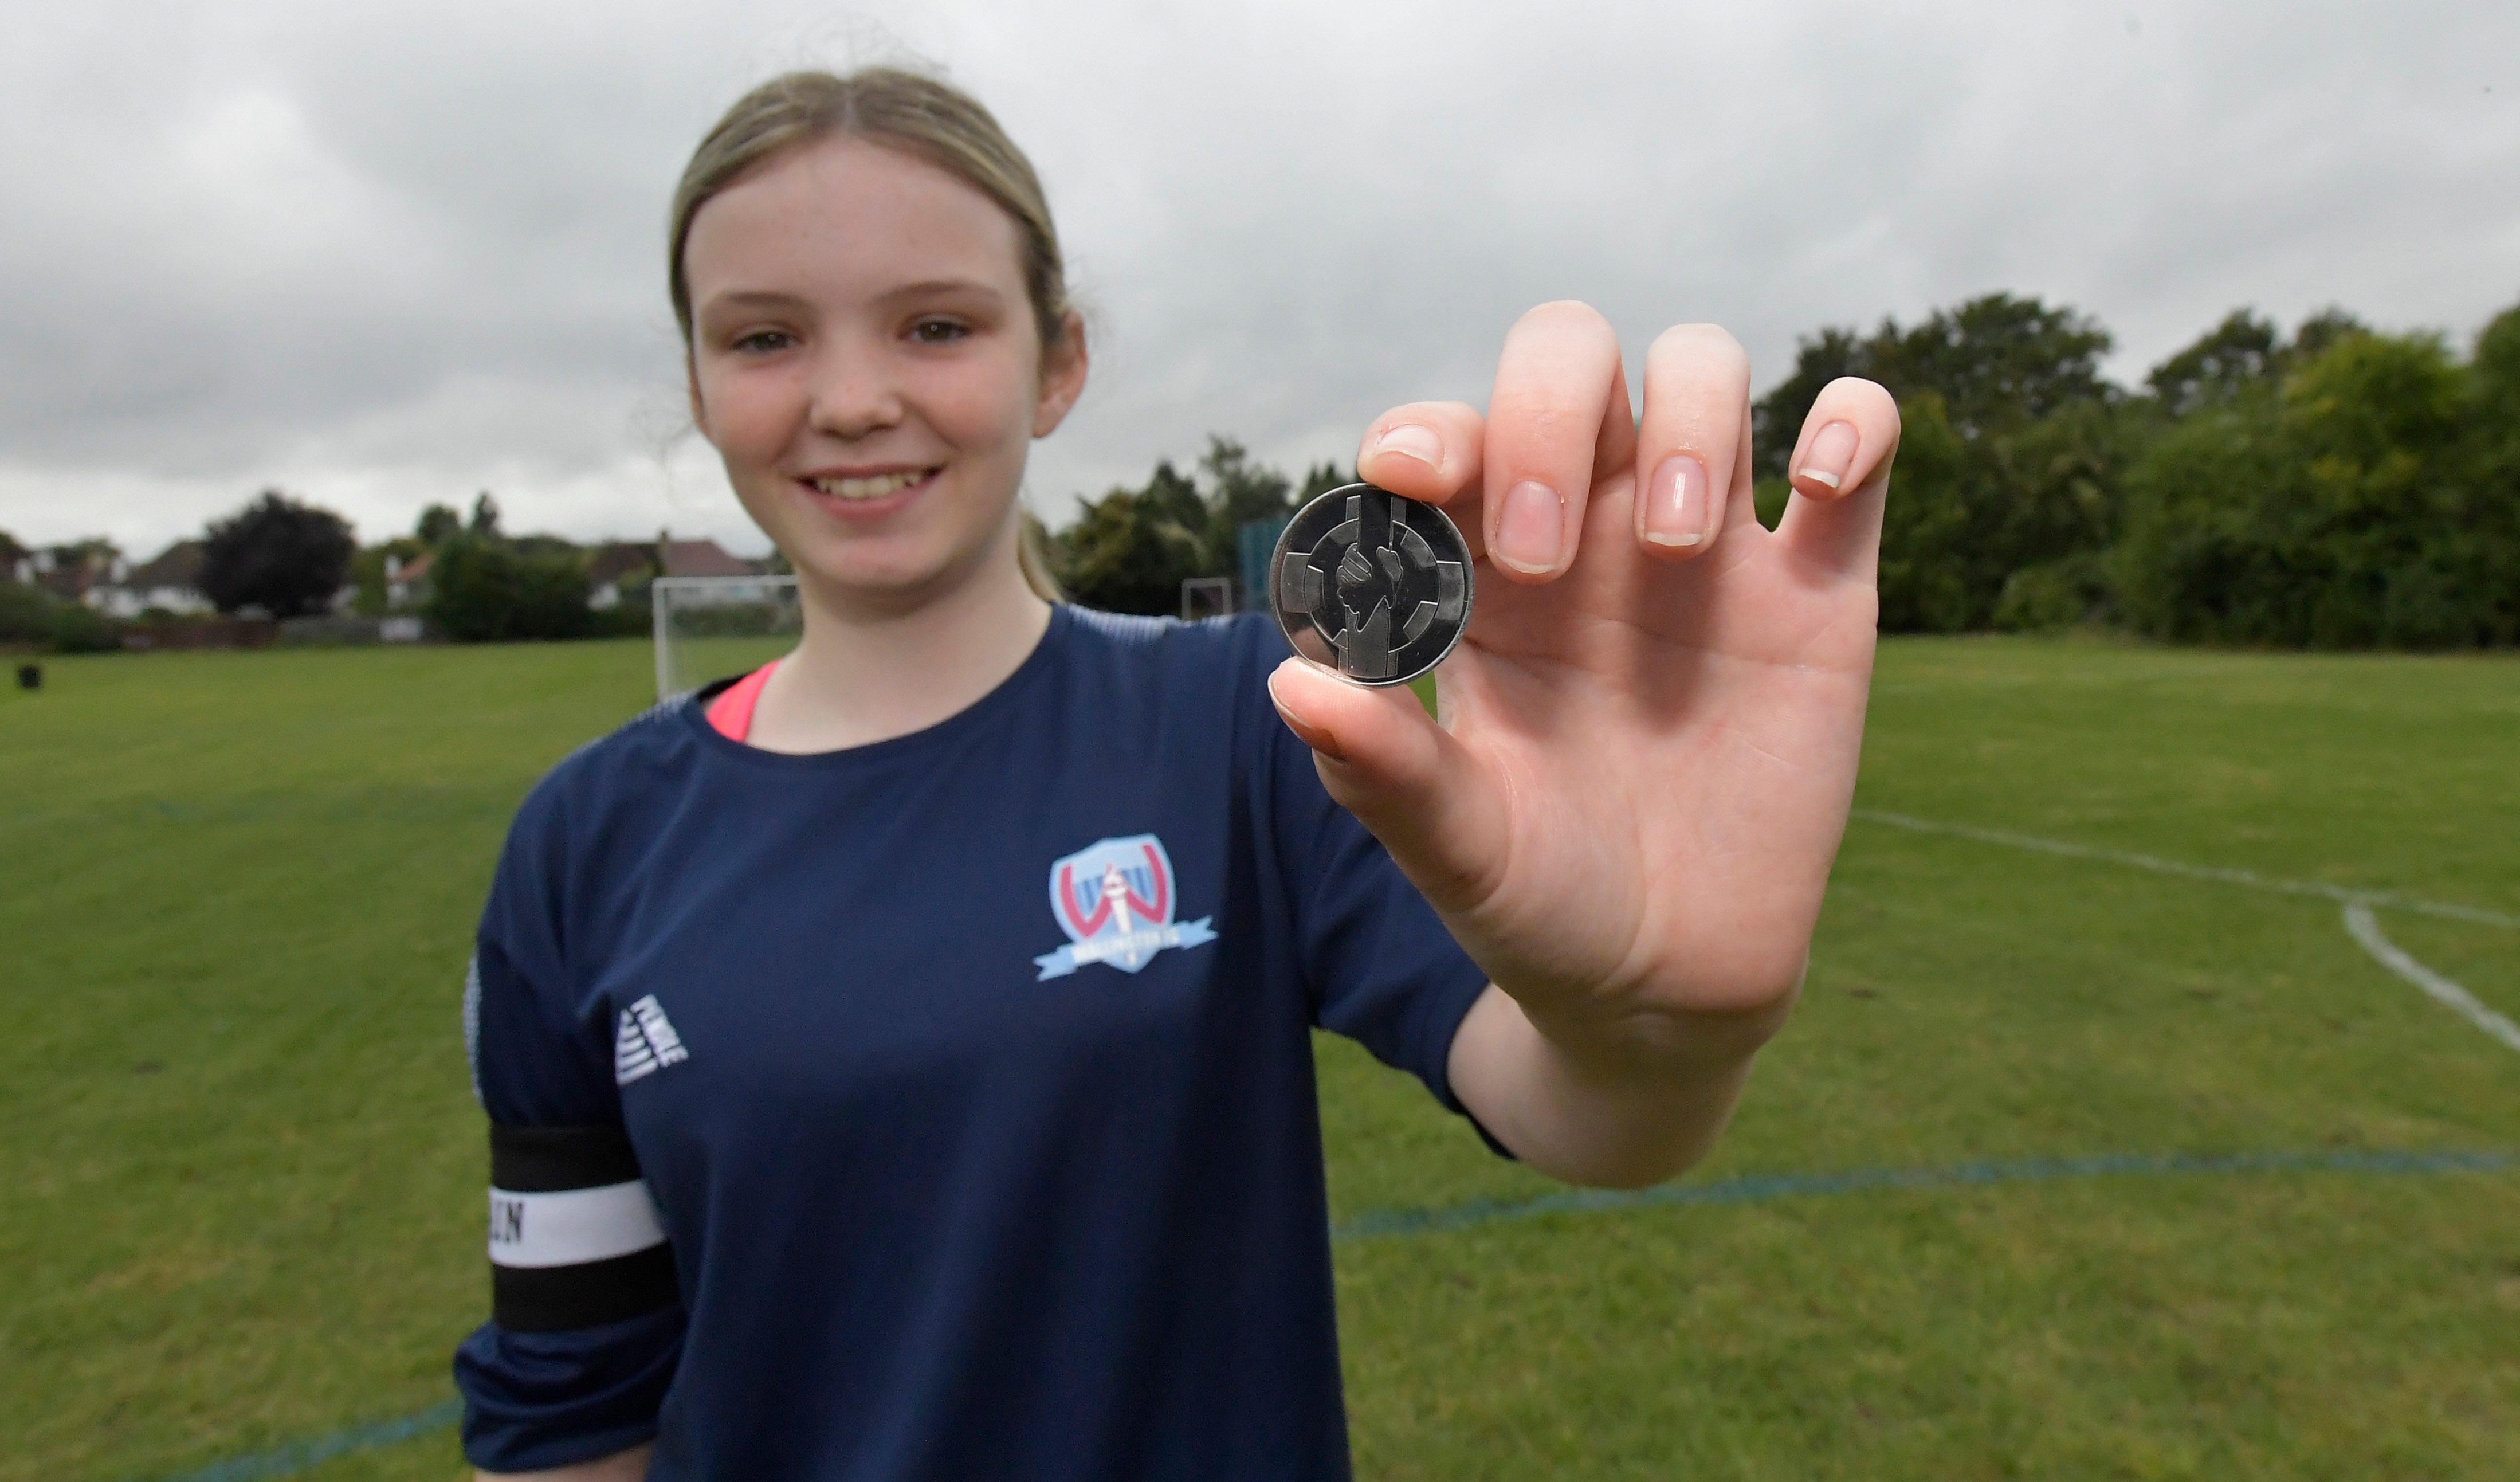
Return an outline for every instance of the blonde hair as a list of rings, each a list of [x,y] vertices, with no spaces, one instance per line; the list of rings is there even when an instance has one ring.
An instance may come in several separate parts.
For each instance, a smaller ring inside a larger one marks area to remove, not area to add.
[[[693,220],[706,202],[778,157],[831,137],[851,137],[881,145],[935,166],[990,198],[1017,227],[1021,272],[1045,359],[1064,346],[1072,312],[1057,232],[1039,179],[1029,161],[986,109],[970,96],[939,80],[896,67],[874,67],[839,75],[820,70],[794,71],[764,82],[737,102],[703,137],[675,188],[670,214],[668,266],[670,298],[688,357],[694,323],[684,254]],[[1061,598],[1034,520],[1024,516],[1017,539],[1018,563],[1029,586],[1047,601]]]

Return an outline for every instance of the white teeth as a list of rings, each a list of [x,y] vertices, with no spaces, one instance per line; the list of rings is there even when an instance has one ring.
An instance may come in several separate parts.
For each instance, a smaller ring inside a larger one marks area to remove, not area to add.
[[[882,498],[924,478],[926,471],[907,471],[899,472],[864,478],[816,478],[811,481],[820,492],[846,500],[859,501]]]

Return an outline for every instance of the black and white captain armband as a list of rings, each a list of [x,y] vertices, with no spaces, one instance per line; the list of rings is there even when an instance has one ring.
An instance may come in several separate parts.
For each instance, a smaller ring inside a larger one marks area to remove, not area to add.
[[[493,1321],[511,1331],[555,1331],[601,1325],[671,1307],[679,1300],[671,1249],[625,1130],[618,1126],[518,1129],[493,1123],[490,1130],[492,1180],[489,1195],[488,1250],[493,1274]]]

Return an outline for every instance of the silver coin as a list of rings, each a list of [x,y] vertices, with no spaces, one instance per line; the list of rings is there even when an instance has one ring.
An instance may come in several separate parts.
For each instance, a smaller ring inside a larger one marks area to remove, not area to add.
[[[1429,671],[1450,652],[1468,623],[1472,599],[1471,564],[1462,535],[1441,509],[1362,482],[1324,492],[1293,516],[1275,548],[1271,565],[1272,605],[1287,640],[1297,652],[1362,685],[1403,684]]]

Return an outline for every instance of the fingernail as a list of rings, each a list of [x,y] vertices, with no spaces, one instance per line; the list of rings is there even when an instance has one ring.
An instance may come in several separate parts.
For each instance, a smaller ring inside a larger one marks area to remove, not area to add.
[[[1839,489],[1853,461],[1858,445],[1857,433],[1849,423],[1841,421],[1827,424],[1814,437],[1802,467],[1795,475],[1822,484],[1830,489]]]
[[[1376,440],[1372,450],[1374,454],[1393,453],[1412,458],[1432,468],[1440,466],[1442,455],[1442,443],[1436,433],[1423,426],[1404,424],[1386,429]]]
[[[1678,454],[1666,459],[1656,470],[1650,481],[1644,516],[1644,538],[1654,544],[1677,547],[1693,547],[1705,538],[1708,476],[1702,463],[1691,455]]]
[[[1274,671],[1267,682],[1273,701],[1285,724],[1311,748],[1334,761],[1345,760],[1332,734],[1303,715],[1286,700],[1279,686],[1280,673]],[[1289,659],[1289,663],[1301,660]]]
[[[1506,495],[1499,520],[1497,538],[1491,552],[1504,564],[1527,573],[1548,573],[1556,567],[1562,547],[1563,502],[1554,490],[1537,480],[1526,480],[1511,487]]]

